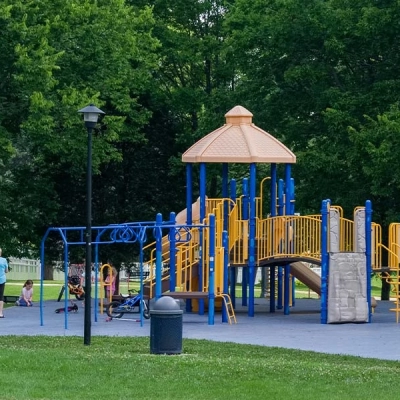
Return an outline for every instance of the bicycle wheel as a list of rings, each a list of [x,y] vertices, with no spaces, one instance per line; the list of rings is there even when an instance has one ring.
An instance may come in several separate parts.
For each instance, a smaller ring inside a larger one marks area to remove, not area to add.
[[[106,310],[107,315],[111,318],[120,318],[123,316],[124,312],[117,311],[118,307],[122,304],[121,303],[117,301],[114,301],[107,305]]]
[[[64,293],[65,287],[63,284],[62,286],[59,293],[57,300],[57,302],[61,302],[60,301]]]
[[[145,319],[149,319],[150,317],[150,311],[148,307],[148,306],[144,300],[142,305],[143,307],[143,316]]]
[[[81,301],[82,299],[82,302],[85,298],[85,294],[84,292],[81,294],[75,294],[76,299],[79,301]]]
[[[146,308],[147,309],[143,310],[143,317],[146,319],[150,319],[150,313],[148,309]]]

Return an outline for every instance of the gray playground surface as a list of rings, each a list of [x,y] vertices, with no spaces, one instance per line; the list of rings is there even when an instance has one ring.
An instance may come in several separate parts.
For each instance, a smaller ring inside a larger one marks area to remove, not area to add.
[[[237,299],[236,324],[229,325],[221,322],[221,314],[216,314],[214,325],[208,325],[208,316],[183,312],[183,338],[202,339],[224,342],[229,342],[314,351],[323,353],[340,354],[400,361],[400,346],[396,345],[400,330],[400,324],[396,324],[396,314],[388,309],[393,307],[393,302],[385,302],[379,301],[371,323],[351,324],[320,324],[320,301],[313,299],[297,299],[295,306],[291,308],[290,315],[284,316],[282,310],[278,310],[274,313],[269,313],[269,305],[267,299],[256,299],[255,317],[247,317],[247,307],[242,307]],[[43,325],[40,324],[40,306],[36,303],[33,308],[19,307],[12,307],[4,310],[5,319],[0,319],[0,335],[34,335],[57,336],[83,336],[84,318],[84,310],[79,301],[79,313],[68,313],[68,329],[65,329],[65,314],[55,314],[55,309],[63,306],[64,302],[46,301],[43,305]],[[98,314],[97,323],[93,315],[91,332],[93,337],[92,343],[98,335],[127,337],[150,336],[150,320],[145,320],[142,327],[137,321],[139,315],[130,315],[131,320],[113,320],[107,323],[105,314]]]

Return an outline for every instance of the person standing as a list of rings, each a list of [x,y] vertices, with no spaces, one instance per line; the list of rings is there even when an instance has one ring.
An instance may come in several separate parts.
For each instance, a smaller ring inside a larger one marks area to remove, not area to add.
[[[4,292],[6,280],[6,273],[8,273],[8,264],[7,260],[3,257],[2,256],[2,250],[0,247],[0,318],[4,318],[3,310],[4,300]]]
[[[108,274],[105,280],[106,296],[107,299],[112,300],[112,296],[114,295],[116,287],[116,283],[117,271],[115,267],[112,267],[108,269]]]

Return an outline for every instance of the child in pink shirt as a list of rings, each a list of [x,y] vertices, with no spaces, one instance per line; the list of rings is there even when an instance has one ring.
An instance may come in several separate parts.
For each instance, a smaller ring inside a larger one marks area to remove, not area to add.
[[[17,306],[25,306],[29,307],[33,305],[32,299],[33,295],[33,282],[32,280],[28,280],[24,283],[19,300],[16,303]]]
[[[108,274],[105,280],[105,286],[107,295],[107,299],[111,299],[113,294],[115,293],[116,284],[116,280],[117,272],[115,268],[113,266],[111,269],[111,275],[110,272],[110,268]]]

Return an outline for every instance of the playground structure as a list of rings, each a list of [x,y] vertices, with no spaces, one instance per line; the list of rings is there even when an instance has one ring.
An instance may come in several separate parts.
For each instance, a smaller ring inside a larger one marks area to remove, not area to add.
[[[344,218],[342,209],[327,200],[322,202],[321,214],[306,216],[294,215],[294,181],[291,176],[291,166],[296,160],[294,154],[281,143],[252,123],[252,113],[238,105],[226,114],[226,124],[203,138],[183,154],[182,161],[186,163],[187,179],[187,208],[176,217],[177,223],[207,225],[210,216],[215,216],[215,256],[208,254],[208,236],[192,230],[190,240],[183,243],[170,236],[164,237],[162,249],[154,245],[147,246],[152,250],[150,264],[157,262],[156,253],[162,252],[161,259],[170,265],[169,272],[150,275],[145,284],[149,291],[149,297],[159,297],[167,290],[170,296],[187,300],[189,311],[193,300],[197,302],[199,313],[203,313],[205,300],[210,300],[210,292],[216,297],[221,296],[235,308],[236,268],[244,268],[242,287],[242,305],[248,305],[248,316],[254,316],[254,280],[256,267],[269,268],[270,312],[283,307],[285,315],[290,313],[291,276],[295,277],[321,295],[321,323],[334,322],[371,322],[371,274],[376,273],[393,286],[395,302],[396,321],[399,314],[399,224],[391,224],[388,246],[383,245],[380,225],[372,223],[372,204],[367,200],[365,207],[357,207],[354,212],[354,221]],[[222,199],[213,199],[206,197],[206,163],[222,163]],[[249,178],[242,179],[242,196],[237,197],[236,181],[228,178],[228,163],[249,163]],[[261,181],[259,195],[256,195],[256,163],[271,163],[271,176]],[[200,196],[197,202],[192,205],[193,163],[199,163],[199,184]],[[263,210],[265,199],[263,186],[268,179],[270,183],[269,210]],[[277,179],[277,163],[284,163],[284,179]],[[312,271],[304,262],[321,266],[321,277]],[[211,269],[215,274],[215,281],[211,290],[208,276]],[[385,251],[389,262],[388,266],[383,266],[382,261]],[[216,265],[210,266],[210,258]]]
[[[111,225],[93,228],[96,276],[99,268],[98,245],[110,243],[138,243],[140,247],[141,283],[140,290],[146,298],[159,298],[164,295],[186,300],[186,310],[204,314],[207,308],[209,325],[214,323],[215,302],[221,301],[223,322],[236,321],[234,310],[236,301],[235,289],[237,268],[243,267],[242,292],[242,305],[247,306],[249,317],[254,316],[256,268],[269,268],[270,313],[282,308],[285,315],[290,314],[291,281],[293,276],[321,295],[321,323],[348,322],[371,322],[371,274],[376,273],[392,285],[394,293],[396,318],[398,323],[400,309],[399,284],[400,224],[392,224],[389,229],[389,245],[383,245],[380,225],[372,223],[372,205],[368,200],[364,206],[355,208],[353,221],[344,218],[342,209],[327,200],[322,201],[321,214],[305,216],[295,215],[294,182],[291,176],[291,165],[297,161],[295,155],[276,139],[253,124],[251,112],[240,106],[236,106],[226,114],[226,124],[203,138],[183,154],[182,161],[186,163],[186,209],[177,215],[172,212],[166,222],[159,213],[155,221]],[[50,228],[42,241],[42,267],[44,263],[44,242],[51,231],[55,231],[62,237],[64,244],[64,263],[68,262],[68,244],[84,245],[84,227],[71,228]],[[206,163],[222,163],[222,198],[208,198],[206,194]],[[239,197],[236,181],[228,176],[230,163],[249,163],[249,177],[242,180],[242,193]],[[258,163],[270,163],[270,176],[261,181],[258,196],[256,177]],[[193,166],[199,163],[199,199],[193,204]],[[145,254],[150,267],[149,276],[144,280],[143,267]],[[321,278],[309,268],[308,264],[321,265]],[[284,164],[284,178],[279,180],[277,164]],[[269,197],[265,196],[265,182],[269,182]],[[388,260],[388,266],[381,264],[385,254]],[[69,239],[70,230],[79,238]],[[269,198],[269,210],[264,209]],[[151,236],[156,242],[148,243]],[[96,286],[95,299],[98,295]],[[95,317],[97,312],[95,301]]]

